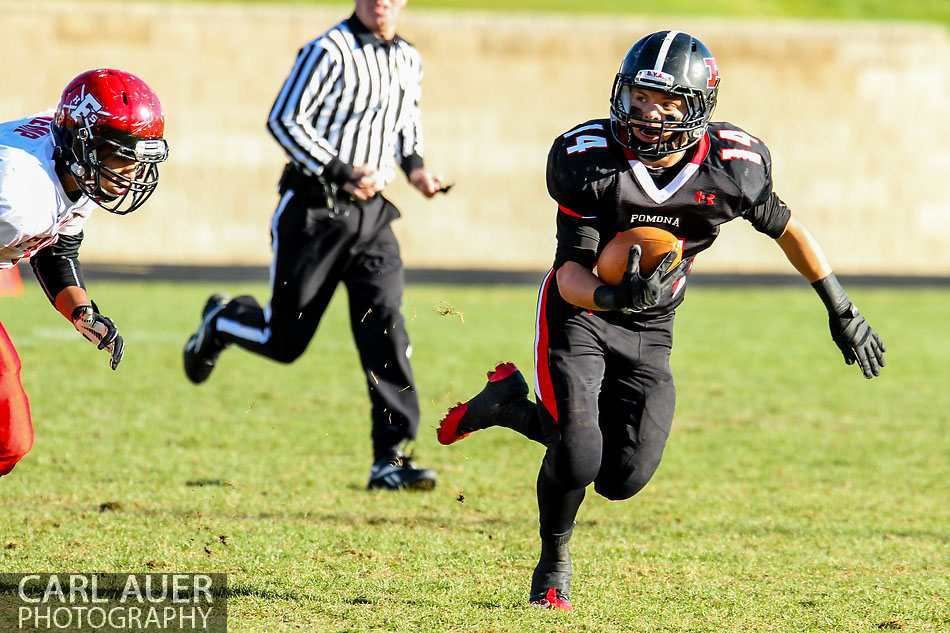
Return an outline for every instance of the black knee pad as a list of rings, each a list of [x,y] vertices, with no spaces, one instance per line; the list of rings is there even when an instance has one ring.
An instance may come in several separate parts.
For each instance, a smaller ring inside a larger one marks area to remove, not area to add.
[[[557,459],[556,450],[549,449],[544,458],[543,465],[547,475],[565,489],[573,490],[585,488],[595,480],[599,467],[599,456],[589,456],[583,460]]]

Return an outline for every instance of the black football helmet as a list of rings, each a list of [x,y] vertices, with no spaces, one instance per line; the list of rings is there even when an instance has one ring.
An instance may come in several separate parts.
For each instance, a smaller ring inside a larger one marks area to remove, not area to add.
[[[699,40],[681,31],[661,31],[644,37],[631,47],[625,57],[613,85],[610,106],[611,132],[617,141],[641,157],[653,159],[678,152],[694,145],[705,133],[717,99],[719,80],[717,63],[709,49]],[[657,128],[657,121],[646,120],[630,107],[630,91],[637,88],[648,89],[680,97],[686,101],[686,111],[681,121],[667,119]],[[649,135],[659,135],[657,142],[645,143],[639,140],[632,131],[637,128],[648,130]],[[667,132],[675,133],[664,141]]]

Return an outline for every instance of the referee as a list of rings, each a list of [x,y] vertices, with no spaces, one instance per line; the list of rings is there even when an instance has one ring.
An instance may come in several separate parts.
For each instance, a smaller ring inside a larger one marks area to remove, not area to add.
[[[440,180],[424,169],[419,100],[422,71],[419,51],[395,33],[398,18],[407,0],[355,0],[354,14],[302,48],[269,114],[268,129],[290,157],[278,186],[280,199],[272,220],[271,300],[263,308],[253,297],[216,294],[207,300],[198,329],[184,348],[184,373],[196,384],[207,380],[223,349],[232,344],[282,363],[291,363],[304,353],[339,283],[347,288],[352,329],[363,367],[371,401],[373,457],[368,489],[433,489],[437,476],[432,470],[415,468],[401,450],[403,443],[416,437],[419,421],[419,404],[409,360],[411,348],[400,310],[404,278],[399,246],[390,225],[399,215],[398,209],[380,193],[395,177],[397,164],[421,193],[430,198],[443,189]]]

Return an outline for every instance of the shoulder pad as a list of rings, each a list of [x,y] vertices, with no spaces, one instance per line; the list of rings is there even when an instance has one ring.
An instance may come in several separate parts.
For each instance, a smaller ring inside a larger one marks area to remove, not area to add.
[[[709,162],[729,176],[752,201],[758,200],[764,192],[771,191],[771,157],[768,147],[762,141],[734,125],[723,122],[716,122],[709,125],[707,132],[710,143],[708,158]]]
[[[569,207],[586,204],[595,199],[598,191],[602,190],[604,181],[617,172],[617,161],[612,148],[613,142],[607,119],[598,119],[581,124],[556,138],[549,153],[547,167],[547,181],[549,193],[558,203]]]

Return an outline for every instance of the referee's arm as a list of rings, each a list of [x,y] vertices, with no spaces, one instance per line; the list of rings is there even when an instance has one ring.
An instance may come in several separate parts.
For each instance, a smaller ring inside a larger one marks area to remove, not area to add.
[[[397,151],[400,158],[400,166],[407,175],[411,174],[413,170],[423,168],[423,137],[421,121],[421,109],[419,103],[421,88],[422,72],[420,67],[417,77],[417,82],[411,95],[407,95],[406,102],[408,109],[408,119],[406,123],[399,131],[397,137]]]
[[[421,59],[417,56],[415,61],[419,66],[416,83],[413,87],[413,92],[407,96],[406,103],[408,107],[408,121],[398,132],[397,137],[396,150],[400,160],[400,166],[407,176],[411,184],[425,196],[431,198],[443,188],[441,178],[426,171],[424,167],[423,152],[423,140],[420,102],[422,76]]]
[[[350,179],[353,167],[338,159],[336,150],[325,136],[326,130],[317,128],[318,116],[335,84],[342,81],[341,66],[327,48],[312,43],[301,49],[294,64],[277,97],[269,115],[267,125],[268,129],[292,160],[314,174],[321,175],[334,182],[343,183]]]

